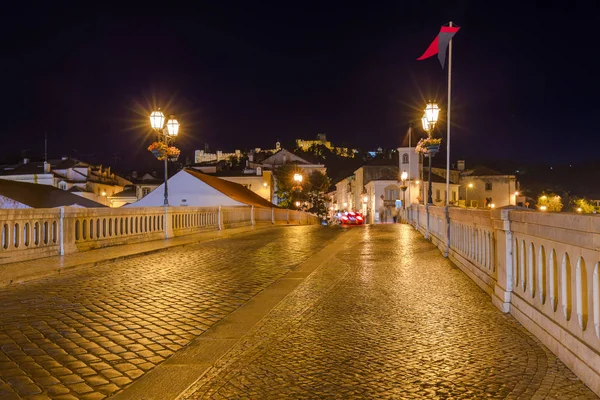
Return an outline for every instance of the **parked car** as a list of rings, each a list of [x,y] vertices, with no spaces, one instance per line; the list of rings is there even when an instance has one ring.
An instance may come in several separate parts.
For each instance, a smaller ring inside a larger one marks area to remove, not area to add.
[[[362,214],[357,212],[349,211],[351,212],[346,212],[340,213],[340,223],[343,225],[363,225],[364,220]]]

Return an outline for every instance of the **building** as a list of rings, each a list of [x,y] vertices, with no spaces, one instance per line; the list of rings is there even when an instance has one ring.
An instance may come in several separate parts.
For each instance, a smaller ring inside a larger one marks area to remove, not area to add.
[[[296,144],[297,148],[303,151],[309,151],[312,146],[324,146],[335,154],[346,157],[354,157],[358,151],[355,149],[351,149],[343,147],[338,147],[334,146],[331,142],[327,140],[326,135],[322,133],[319,133],[316,140],[307,140],[297,139]]]
[[[0,179],[10,180],[23,182],[53,186],[71,193],[105,205],[109,205],[108,197],[120,192],[131,182],[111,172],[110,166],[105,168],[101,165],[90,164],[74,159],[63,157],[62,159],[39,162],[33,162],[25,158],[20,164],[0,166]]]
[[[432,172],[432,201],[435,206],[446,206],[446,179]],[[450,197],[449,201],[450,205],[459,206],[459,193],[460,185],[455,183],[449,183]],[[428,172],[424,177],[425,180],[421,182],[421,189],[423,193],[423,201],[420,203],[426,204],[428,200],[429,185],[428,180]]]
[[[460,188],[461,190],[461,199],[465,200],[464,204],[468,207],[493,207],[500,207],[517,204],[517,183],[515,175],[509,175],[498,172],[483,166],[479,166],[472,169],[461,172]]]
[[[154,190],[164,182],[164,179],[160,179],[156,177],[156,173],[151,174],[147,173],[141,176],[135,171],[133,171],[128,179],[132,184],[124,187],[124,190],[111,196],[108,196],[109,206],[113,208],[117,208],[137,201],[148,195],[148,194]]]
[[[196,150],[194,154],[195,155],[194,160],[195,163],[199,163],[215,161],[227,160],[232,157],[238,157],[238,158],[242,156],[241,150],[235,150],[234,153],[224,153],[219,150],[214,153],[209,153],[202,150]]]
[[[71,207],[79,207],[90,208],[105,207],[104,205],[46,184],[38,184],[4,179],[0,181],[0,208],[5,209],[48,208],[62,207],[66,206]]]
[[[183,169],[168,179],[169,199],[169,204],[173,206],[188,206],[205,207],[228,206],[237,206],[274,207],[272,203],[239,184],[225,180],[190,169]],[[151,192],[140,200],[124,207],[139,207],[162,206],[164,202],[164,184],[161,184],[157,189]]]
[[[386,221],[388,217],[391,222],[393,208],[397,206],[399,188],[398,159],[391,158],[375,159],[355,170],[353,174],[336,183],[335,197],[333,206],[334,210],[350,210],[362,212],[367,223],[376,223]]]

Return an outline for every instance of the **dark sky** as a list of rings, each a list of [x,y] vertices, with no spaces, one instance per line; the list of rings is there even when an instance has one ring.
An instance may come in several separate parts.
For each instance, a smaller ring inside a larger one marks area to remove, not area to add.
[[[121,169],[153,163],[152,155],[145,150],[149,143],[147,115],[155,105],[177,115],[183,125],[179,144],[185,157],[208,142],[212,150],[255,147],[272,148],[276,139],[286,142],[324,132],[334,142],[367,148],[398,146],[410,121],[419,119],[426,100],[435,98],[446,110],[446,73],[435,58],[416,62],[443,24],[452,19],[461,29],[454,39],[452,149],[453,158],[508,160],[528,162],[575,162],[595,156],[598,129],[596,96],[600,89],[596,59],[598,7],[589,2],[546,3],[543,8],[524,2],[442,1],[393,2],[321,5],[294,2],[203,5],[182,8],[168,7],[73,9],[3,10],[1,73],[1,104],[5,119],[0,130],[5,143],[0,154],[3,159],[27,149],[31,157],[43,154],[44,132],[48,132],[50,157],[69,155],[92,161],[110,163],[115,152]]]

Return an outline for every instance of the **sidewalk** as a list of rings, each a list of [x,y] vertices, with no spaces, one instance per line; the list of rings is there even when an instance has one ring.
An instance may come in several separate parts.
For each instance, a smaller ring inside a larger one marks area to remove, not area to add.
[[[210,231],[167,239],[107,247],[61,256],[53,256],[32,260],[0,265],[0,287],[59,274],[67,270],[77,268],[92,267],[146,254],[150,254],[174,248],[233,236],[248,232],[270,228],[277,225],[270,225],[251,226],[220,230]]]

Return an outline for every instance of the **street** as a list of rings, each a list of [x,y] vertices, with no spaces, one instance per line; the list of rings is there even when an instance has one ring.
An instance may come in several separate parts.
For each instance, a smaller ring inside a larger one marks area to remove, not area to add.
[[[498,311],[484,292],[408,225],[392,224],[348,228],[311,226],[276,227],[161,252],[0,289],[0,349],[0,399],[101,399],[118,393],[127,394],[126,389],[185,346],[191,344],[246,303],[321,251],[327,257],[230,348],[180,397],[185,399],[224,398],[549,398],[597,398],[571,371],[510,316]]]

